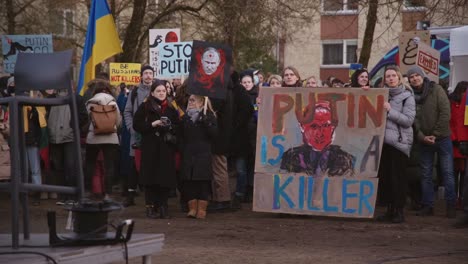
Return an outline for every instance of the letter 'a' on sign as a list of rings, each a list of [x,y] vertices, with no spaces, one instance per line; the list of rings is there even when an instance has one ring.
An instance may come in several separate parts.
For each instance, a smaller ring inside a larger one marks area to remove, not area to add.
[[[377,176],[386,123],[386,112],[382,105],[388,100],[388,89],[377,88],[366,91],[359,89],[344,88],[339,90],[332,88],[317,88],[312,90],[305,88],[271,88],[262,90],[262,103],[259,107],[258,118],[253,210],[263,212],[315,215],[358,218],[372,218],[374,213],[378,182]]]

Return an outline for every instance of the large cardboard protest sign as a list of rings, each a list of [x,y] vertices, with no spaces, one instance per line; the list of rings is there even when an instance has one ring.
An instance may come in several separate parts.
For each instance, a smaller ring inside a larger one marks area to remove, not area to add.
[[[377,175],[386,122],[386,112],[383,106],[388,97],[388,89],[371,89],[367,91],[354,88],[319,88],[315,89],[299,88],[266,88],[261,90],[262,103],[259,108],[255,170],[253,211],[265,212],[368,218],[373,217],[378,184]]]
[[[434,82],[439,83],[439,71],[440,55],[439,51],[423,43],[420,43],[418,49],[417,60],[417,66],[421,67],[428,78]]]
[[[141,64],[137,63],[110,63],[110,83],[113,85],[119,85],[120,83],[124,83],[127,85],[139,85],[141,77]]]
[[[411,31],[409,32],[403,32],[399,34],[399,65],[402,73],[406,73],[410,67],[416,64],[416,60],[418,49],[418,43],[424,43],[430,46],[430,33],[427,31]]]
[[[173,29],[149,29],[149,56],[150,60],[149,61],[150,65],[154,70],[155,76],[158,76],[160,73],[159,50],[159,45],[166,43],[180,42],[180,28],[175,28]]]
[[[2,51],[4,67],[4,72],[9,73],[13,73],[14,71],[18,53],[22,52],[35,53],[53,53],[53,46],[52,35],[2,35]]]
[[[232,63],[232,51],[230,47],[221,44],[198,41],[193,41],[193,48],[190,67],[190,72],[188,82],[188,93],[215,98],[224,99],[226,96],[227,86],[230,80],[230,70]]]
[[[166,43],[159,46],[160,50],[159,51],[160,72],[159,77],[163,77],[170,78],[184,76],[189,75],[191,55],[192,55],[192,42],[179,42],[175,43]]]

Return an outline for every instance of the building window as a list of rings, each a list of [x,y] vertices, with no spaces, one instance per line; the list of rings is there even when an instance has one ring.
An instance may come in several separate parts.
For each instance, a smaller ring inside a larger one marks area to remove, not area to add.
[[[330,41],[322,41],[322,65],[345,65],[357,62],[357,53],[356,55],[357,47],[357,40],[334,40]]]
[[[64,37],[68,37],[70,38],[74,36],[74,14],[72,10],[64,9],[66,10],[52,10],[51,13],[50,19],[52,32],[58,36]]]
[[[407,7],[423,7],[427,6],[425,4],[425,0],[404,0],[404,6]]]
[[[423,11],[427,10],[425,0],[404,0],[403,5],[403,11]]]
[[[322,3],[324,12],[344,12],[348,11],[355,12],[358,10],[358,6],[359,0],[323,0]]]

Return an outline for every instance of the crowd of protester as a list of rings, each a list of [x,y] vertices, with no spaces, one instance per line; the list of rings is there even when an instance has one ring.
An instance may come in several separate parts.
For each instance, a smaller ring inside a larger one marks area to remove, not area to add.
[[[107,200],[115,198],[115,186],[119,187],[123,199],[123,206],[142,206],[148,218],[170,218],[170,211],[178,208],[168,208],[168,198],[178,196],[180,207],[190,218],[204,219],[208,212],[227,212],[240,209],[244,203],[252,202],[258,113],[259,91],[271,87],[303,87],[307,88],[328,87],[336,88],[347,87],[372,89],[367,69],[356,70],[348,82],[332,77],[321,80],[314,75],[302,80],[298,70],[291,66],[285,67],[281,74],[266,74],[250,68],[240,72],[233,71],[227,89],[227,97],[223,100],[187,94],[187,83],[175,78],[171,81],[154,79],[154,69],[146,65],[141,68],[141,83],[137,86],[128,86],[123,83],[116,87],[111,86],[105,73],[88,83],[88,88],[84,96],[77,96],[84,162],[86,196]],[[435,193],[443,186],[446,217],[455,218],[457,209],[464,210],[463,216],[454,225],[458,227],[468,227],[468,201],[468,182],[465,178],[468,152],[468,128],[464,123],[467,82],[459,82],[451,95],[440,85],[429,80],[420,68],[414,67],[402,74],[397,66],[390,66],[385,69],[381,82],[374,87],[389,89],[389,99],[384,104],[387,119],[378,177],[379,183],[378,204],[387,207],[385,214],[377,216],[375,220],[396,223],[405,222],[405,207],[416,211],[417,216],[430,216],[434,214]],[[73,157],[73,133],[69,105],[48,107],[24,106],[25,136],[30,182],[75,186],[78,169]],[[93,104],[116,106],[118,115],[113,133],[97,134],[89,117]],[[57,199],[57,204],[66,204],[77,197],[52,193],[36,193],[32,203],[39,204],[42,199]],[[14,76],[2,79],[1,97],[15,96]],[[65,91],[44,91],[30,96],[52,97],[63,96]],[[144,205],[137,205],[134,198],[139,194],[144,195]],[[231,189],[229,176],[236,176],[236,187]],[[2,128],[7,125],[8,118],[1,118]],[[2,117],[9,111],[2,106]],[[407,199],[411,201],[410,206],[406,206]]]

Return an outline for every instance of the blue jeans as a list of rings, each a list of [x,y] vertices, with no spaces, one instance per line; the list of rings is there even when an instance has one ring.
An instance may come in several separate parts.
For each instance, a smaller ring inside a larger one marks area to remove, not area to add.
[[[434,207],[434,190],[432,174],[433,169],[434,155],[436,152],[438,156],[445,189],[445,199],[448,205],[455,205],[456,197],[454,187],[453,149],[452,143],[450,137],[447,137],[436,140],[434,145],[421,144],[421,150],[420,165],[422,177],[422,204],[425,206]]]
[[[464,178],[463,195],[463,209],[464,213],[468,215],[468,162],[466,159],[465,162],[465,171]]]
[[[254,164],[247,158],[245,157],[237,157],[235,161],[235,163],[237,174],[236,195],[241,196],[245,195],[247,192],[247,186],[249,185],[253,185]]]
[[[31,182],[34,184],[42,184],[40,163],[39,150],[37,146],[27,146],[26,148],[28,163],[28,168],[31,174]]]

